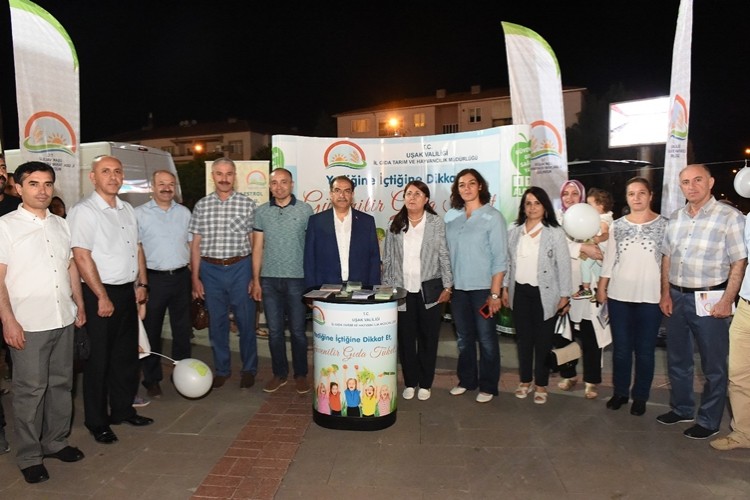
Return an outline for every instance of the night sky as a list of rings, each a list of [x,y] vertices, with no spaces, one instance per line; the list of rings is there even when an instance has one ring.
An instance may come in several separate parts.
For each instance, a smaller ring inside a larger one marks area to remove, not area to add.
[[[483,89],[509,87],[502,21],[517,23],[537,32],[551,45],[561,66],[563,86],[584,86],[599,94],[618,82],[641,98],[668,95],[678,0],[623,1],[452,2],[448,8],[435,1],[328,2],[250,1],[125,1],[41,0],[36,2],[47,10],[68,30],[80,59],[82,141],[93,141],[142,127],[153,112],[155,126],[170,126],[186,119],[202,121],[221,120],[231,117],[292,127],[309,134],[321,115],[330,115],[403,98],[433,95],[438,88],[457,93],[479,83]],[[690,135],[697,158],[703,161],[739,160],[750,143],[747,124],[750,68],[748,29],[750,1],[695,0],[694,13]],[[9,9],[7,2],[0,9],[0,108],[5,148],[16,148],[18,139]]]

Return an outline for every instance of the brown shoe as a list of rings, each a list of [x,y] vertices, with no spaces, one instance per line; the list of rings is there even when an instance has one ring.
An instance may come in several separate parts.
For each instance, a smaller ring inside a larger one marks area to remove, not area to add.
[[[249,372],[243,372],[241,376],[241,379],[240,388],[248,388],[252,387],[255,383],[255,375]]]
[[[309,384],[305,376],[299,376],[295,378],[295,385],[297,393],[302,394],[309,392],[310,388]]]
[[[223,386],[229,377],[227,376],[215,376],[213,380],[212,387],[213,389],[217,389]]]
[[[265,385],[263,391],[268,393],[272,393],[276,391],[281,387],[287,384],[287,378],[283,378],[275,376]]]
[[[158,382],[154,383],[147,386],[147,393],[150,398],[158,398],[162,396],[162,391]]]

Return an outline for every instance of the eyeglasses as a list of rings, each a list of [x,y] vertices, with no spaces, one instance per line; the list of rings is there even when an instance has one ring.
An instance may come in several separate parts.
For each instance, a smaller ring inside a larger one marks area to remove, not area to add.
[[[404,194],[405,197],[411,197],[418,198],[424,195],[424,193],[420,191],[409,191]]]
[[[353,193],[353,190],[349,188],[345,189],[335,188],[332,191],[334,194],[339,195],[341,194],[350,195]]]

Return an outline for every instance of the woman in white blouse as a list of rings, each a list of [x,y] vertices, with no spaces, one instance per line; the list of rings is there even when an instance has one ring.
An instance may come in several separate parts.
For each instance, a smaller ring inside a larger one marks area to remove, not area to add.
[[[614,396],[606,403],[607,408],[617,410],[632,397],[631,414],[639,416],[644,414],[654,374],[655,350],[662,314],[659,307],[660,294],[661,260],[660,246],[667,224],[667,219],[652,211],[650,207],[653,195],[650,183],[645,178],[635,177],[626,182],[626,199],[631,213],[614,221],[607,245],[597,292],[597,301],[601,303],[608,302],[613,344],[613,374]],[[635,378],[631,389],[631,373],[635,356]]]
[[[524,398],[533,390],[535,403],[544,404],[547,400],[547,388],[550,370],[545,361],[553,345],[554,327],[558,315],[565,314],[569,308],[572,285],[571,261],[565,232],[559,225],[551,202],[546,192],[538,187],[532,186],[525,191],[522,197],[515,226],[510,229],[508,246],[509,270],[504,279],[502,299],[505,306],[511,308],[518,341],[520,383],[515,392],[515,397]]]
[[[412,399],[416,393],[419,400],[428,400],[431,394],[431,386],[434,378],[440,327],[440,308],[436,305],[450,301],[453,282],[449,253],[446,241],[444,222],[436,213],[430,204],[430,190],[424,182],[416,180],[407,184],[404,189],[404,206],[394,217],[384,243],[382,283],[405,288],[408,292],[404,306],[398,308],[398,350],[405,386],[403,393],[404,399]]]

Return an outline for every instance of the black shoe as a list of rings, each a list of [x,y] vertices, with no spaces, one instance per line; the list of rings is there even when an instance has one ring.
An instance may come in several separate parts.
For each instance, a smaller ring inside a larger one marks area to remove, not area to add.
[[[706,439],[719,433],[719,429],[708,429],[698,424],[697,424],[684,431],[684,435],[689,438],[699,440]]]
[[[118,421],[110,421],[114,425],[119,425],[123,423],[127,423],[134,426],[144,426],[152,424],[154,421],[153,419],[136,414],[135,415],[125,419]]]
[[[241,376],[241,379],[240,388],[248,388],[252,387],[255,383],[255,375],[249,372],[243,372]]]
[[[646,401],[642,400],[634,400],[631,406],[630,413],[635,416],[641,416],[645,413],[646,409]]]
[[[119,441],[117,437],[114,433],[109,426],[103,426],[101,427],[94,427],[89,429],[94,438],[96,442],[104,444],[110,444]]]
[[[212,387],[213,389],[217,389],[223,386],[229,377],[230,376],[222,376],[218,375],[220,376],[216,376],[213,378]]]
[[[22,473],[26,482],[32,484],[40,483],[49,479],[48,471],[43,464],[38,464],[20,470]]]
[[[81,450],[75,447],[67,446],[54,453],[44,455],[45,458],[53,458],[58,459],[64,462],[76,462],[82,460],[85,456]]]
[[[623,404],[627,404],[630,399],[626,396],[622,396],[614,395],[606,402],[606,407],[613,410],[618,410]]]
[[[153,399],[156,398],[160,398],[162,395],[162,391],[158,382],[151,383],[147,384],[144,382],[144,386],[147,390],[148,396]]]
[[[656,419],[659,423],[666,425],[672,425],[677,423],[686,422],[691,422],[695,419],[692,417],[684,417],[677,414],[673,411],[669,411],[669,412],[658,416]]]

